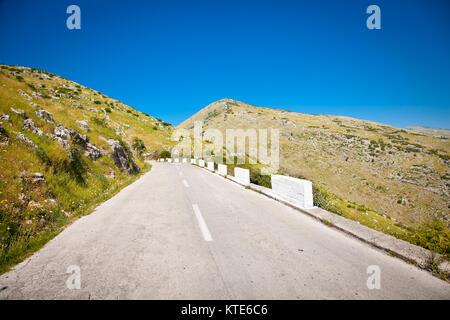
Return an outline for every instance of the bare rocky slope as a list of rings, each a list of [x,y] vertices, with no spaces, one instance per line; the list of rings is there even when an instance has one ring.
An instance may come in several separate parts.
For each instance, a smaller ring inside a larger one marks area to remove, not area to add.
[[[192,129],[196,120],[203,121],[203,131],[212,128],[220,129],[225,134],[225,128],[280,128],[280,172],[295,177],[303,177],[324,188],[335,197],[332,197],[337,212],[355,219],[369,226],[397,236],[409,228],[415,228],[431,221],[439,221],[448,230],[450,220],[449,209],[450,174],[449,165],[450,142],[445,136],[437,137],[373,122],[340,116],[304,114],[284,110],[259,107],[230,99],[223,99],[209,105],[179,125],[178,128]]]

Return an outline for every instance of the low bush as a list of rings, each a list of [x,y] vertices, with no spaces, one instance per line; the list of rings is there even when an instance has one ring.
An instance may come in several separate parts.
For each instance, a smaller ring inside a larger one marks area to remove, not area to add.
[[[334,196],[330,193],[322,186],[315,184],[313,184],[313,201],[314,205],[328,211],[335,213],[339,215],[343,215],[343,213],[341,209],[336,205],[334,200]]]
[[[171,154],[170,151],[165,150],[163,151],[162,151],[159,157],[162,158],[171,158]]]

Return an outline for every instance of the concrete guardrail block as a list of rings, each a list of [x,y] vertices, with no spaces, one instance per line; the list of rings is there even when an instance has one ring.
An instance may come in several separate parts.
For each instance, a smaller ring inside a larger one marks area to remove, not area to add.
[[[224,176],[228,175],[227,174],[227,165],[222,164],[218,164],[218,174]]]
[[[205,165],[205,161],[202,159],[199,160],[199,165],[200,167],[204,167]]]
[[[235,167],[234,170],[234,177],[236,181],[244,185],[250,185],[250,173],[248,169],[238,168],[240,167]]]
[[[211,171],[214,171],[214,162],[212,161],[208,161],[207,164],[207,169]]]
[[[182,163],[187,163],[187,158],[183,158],[182,161]]]
[[[280,197],[280,198],[291,202],[301,207],[306,209],[310,209],[314,207],[313,202],[312,186],[312,182],[307,180],[301,179],[280,175],[271,175],[271,179],[272,189],[273,193]]]
[[[192,158],[190,160],[191,165],[192,164],[196,164],[196,159]]]

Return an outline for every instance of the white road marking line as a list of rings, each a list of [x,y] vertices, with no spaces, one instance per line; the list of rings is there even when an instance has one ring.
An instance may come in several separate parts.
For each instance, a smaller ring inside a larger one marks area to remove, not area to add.
[[[185,187],[189,187],[189,185],[185,179],[183,179],[183,183]]]
[[[213,241],[210,233],[205,221],[204,220],[199,208],[197,204],[193,204],[192,206],[196,217],[203,236],[204,240],[209,242],[212,241]]]

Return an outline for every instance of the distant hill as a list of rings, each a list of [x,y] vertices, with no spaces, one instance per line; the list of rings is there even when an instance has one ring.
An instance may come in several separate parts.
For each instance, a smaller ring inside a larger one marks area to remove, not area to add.
[[[431,136],[382,124],[345,117],[328,115],[313,115],[260,107],[230,99],[223,99],[209,105],[179,125],[179,128],[193,129],[195,119],[203,121],[203,129],[216,128],[223,131],[227,128],[280,128],[280,172],[292,176],[304,177],[336,196],[334,204],[335,211],[358,220],[371,227],[392,233],[392,225],[383,219],[387,217],[394,220],[394,225],[416,227],[425,222],[436,219],[448,226],[450,217],[449,178],[450,180],[449,159],[450,147],[449,140]],[[376,218],[366,219],[364,212],[379,214]]]
[[[157,157],[161,151],[169,149],[175,143],[169,139],[173,129],[171,125],[139,111],[101,93],[44,71],[23,67],[0,65],[0,272],[42,244],[75,217],[86,213],[96,204],[106,199],[137,178],[139,174],[149,170],[149,166],[143,162],[145,158]]]
[[[413,127],[406,127],[405,129],[421,134],[440,138],[444,137],[445,138],[450,138],[450,130],[448,129],[434,128],[423,127],[417,126],[416,127],[412,126]]]

